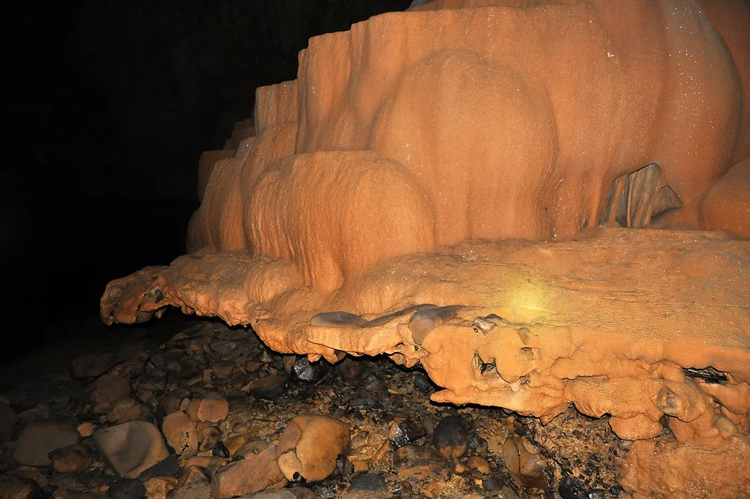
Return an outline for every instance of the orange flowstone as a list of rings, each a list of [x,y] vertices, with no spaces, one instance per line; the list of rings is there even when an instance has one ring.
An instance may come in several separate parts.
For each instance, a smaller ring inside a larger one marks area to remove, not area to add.
[[[252,327],[274,350],[336,361],[344,355],[388,355],[407,366],[420,363],[443,390],[432,396],[435,401],[500,406],[549,420],[571,405],[596,418],[609,413],[612,429],[623,438],[639,440],[624,466],[622,485],[637,498],[655,492],[670,497],[707,493],[744,495],[750,493],[747,477],[730,471],[750,450],[750,241],[750,132],[750,5],[737,1],[532,2],[475,0],[437,0],[408,12],[386,14],[355,25],[349,31],[315,37],[301,54],[298,80],[257,89],[254,138],[243,121],[227,145],[237,152],[205,153],[201,160],[201,205],[188,226],[188,254],[166,267],[149,267],[109,284],[101,302],[104,322],[140,322],[170,306]],[[675,441],[652,444],[666,416]],[[679,481],[668,478],[661,457]],[[687,469],[712,466],[710,474]],[[652,226],[670,230],[631,229]]]

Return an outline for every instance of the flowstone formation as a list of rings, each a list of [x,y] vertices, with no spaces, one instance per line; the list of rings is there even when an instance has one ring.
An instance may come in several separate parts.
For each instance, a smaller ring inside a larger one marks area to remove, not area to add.
[[[166,267],[149,267],[109,284],[101,301],[102,317],[108,324],[142,322],[174,305],[186,313],[220,317],[229,324],[250,325],[272,349],[336,362],[346,355],[386,355],[407,366],[420,364],[443,390],[433,395],[434,401],[499,406],[549,421],[571,405],[594,418],[609,414],[611,427],[620,438],[636,441],[621,468],[621,485],[634,497],[738,497],[750,495],[750,151],[750,6],[744,2],[640,1],[618,2],[437,0],[401,13],[384,14],[353,26],[350,31],[315,37],[300,55],[298,80],[257,89],[254,126],[242,121],[224,151],[206,152],[201,159],[199,194],[203,200],[188,229],[189,253]]]

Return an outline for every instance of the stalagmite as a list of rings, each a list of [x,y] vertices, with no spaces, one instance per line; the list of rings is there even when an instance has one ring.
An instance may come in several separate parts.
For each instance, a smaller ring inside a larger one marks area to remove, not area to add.
[[[301,54],[297,81],[257,89],[254,128],[242,121],[224,151],[203,153],[200,166],[200,206],[188,229],[189,252],[166,267],[149,267],[109,284],[101,301],[102,319],[109,324],[142,322],[170,307],[252,327],[273,350],[338,361],[345,355],[387,355],[408,367],[419,363],[443,390],[432,395],[433,401],[499,406],[549,421],[571,405],[591,417],[607,415],[616,435],[636,442],[622,466],[621,485],[634,497],[707,495],[730,498],[750,495],[750,170],[750,5],[739,1],[564,1],[436,0],[400,13],[388,13],[352,26],[350,31],[315,37]]]

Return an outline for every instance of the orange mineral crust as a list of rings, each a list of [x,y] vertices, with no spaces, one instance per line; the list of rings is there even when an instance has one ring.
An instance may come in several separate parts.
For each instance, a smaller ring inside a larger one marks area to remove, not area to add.
[[[750,495],[750,386],[750,20],[748,2],[636,1],[621,2],[437,0],[406,12],[385,14],[354,25],[350,31],[317,36],[301,54],[297,80],[256,90],[255,123],[239,122],[224,151],[203,153],[200,164],[199,207],[188,228],[188,254],[166,267],[149,267],[109,284],[100,303],[104,322],[143,322],[169,307],[252,327],[271,348],[336,362],[346,355],[386,355],[408,367],[419,363],[443,390],[433,395],[434,401],[499,406],[549,421],[571,405],[594,418],[609,414],[613,431],[623,439],[637,440],[622,467],[621,484],[632,497],[741,497]]]

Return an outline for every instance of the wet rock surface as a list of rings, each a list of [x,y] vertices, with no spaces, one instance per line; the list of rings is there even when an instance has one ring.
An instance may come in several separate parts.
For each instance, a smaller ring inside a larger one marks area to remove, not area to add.
[[[0,484],[17,498],[49,498],[194,499],[244,497],[295,499],[339,497],[353,499],[467,497],[598,497],[606,498],[623,496],[615,480],[615,460],[629,451],[633,443],[616,439],[606,420],[583,417],[572,408],[543,426],[537,419],[494,408],[448,406],[431,402],[427,394],[432,389],[421,370],[401,368],[386,358],[347,358],[334,367],[266,350],[251,329],[233,328],[209,320],[189,319],[178,333],[160,337],[158,321],[149,327],[155,339],[150,345],[138,344],[97,378],[62,371],[67,381],[49,377],[3,392],[8,441],[0,443]],[[120,422],[111,416],[116,408],[146,407],[132,421]],[[30,436],[50,442],[31,458],[24,457]],[[257,381],[270,379],[283,388],[272,395],[256,391]],[[56,383],[55,403],[46,394],[45,380]],[[109,352],[101,352],[98,358],[109,359]]]

